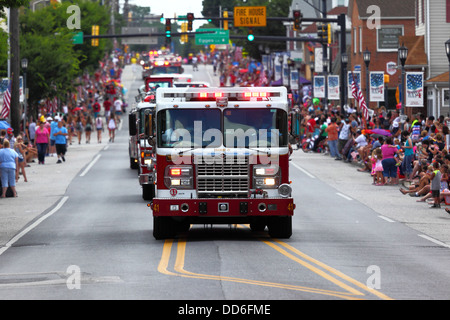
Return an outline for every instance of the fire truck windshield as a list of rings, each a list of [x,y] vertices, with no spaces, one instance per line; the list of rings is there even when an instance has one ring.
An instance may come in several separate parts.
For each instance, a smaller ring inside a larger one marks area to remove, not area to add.
[[[155,75],[158,74],[175,74],[182,73],[181,71],[181,67],[179,66],[156,66],[151,69],[151,74]]]
[[[280,109],[271,108],[271,109],[266,108],[264,109],[228,109],[224,110],[223,120],[224,126],[224,143],[225,147],[233,148],[240,147],[284,147],[288,145],[287,128],[287,119],[286,112]]]
[[[158,136],[158,146],[164,148],[200,148],[225,146],[231,148],[274,147],[284,147],[288,146],[287,123],[287,116],[284,110],[274,108],[254,109],[225,109],[222,114],[221,109],[166,109],[159,111],[157,118]]]
[[[218,109],[166,109],[158,112],[157,120],[158,122],[158,146],[163,148],[184,147],[191,148],[204,147],[218,147],[222,145],[221,122],[221,111]]]
[[[156,91],[156,89],[161,87],[162,88],[167,88],[171,87],[171,86],[170,82],[162,82],[156,81],[154,82],[147,82],[148,90],[149,91]]]

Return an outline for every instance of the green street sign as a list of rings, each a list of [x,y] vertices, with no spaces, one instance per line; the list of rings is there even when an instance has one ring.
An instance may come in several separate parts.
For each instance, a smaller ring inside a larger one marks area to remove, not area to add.
[[[83,44],[83,32],[81,31],[79,32],[77,32],[73,33],[73,35],[72,40],[73,44]]]
[[[214,31],[214,33],[196,34],[195,37],[195,44],[198,45],[211,45],[228,44],[229,42],[229,30],[223,30],[218,28],[214,28],[212,29],[197,29],[196,32]]]

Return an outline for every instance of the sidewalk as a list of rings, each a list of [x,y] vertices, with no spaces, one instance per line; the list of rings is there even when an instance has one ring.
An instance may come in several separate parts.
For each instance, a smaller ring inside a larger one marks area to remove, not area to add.
[[[35,163],[30,163],[30,167],[25,168],[27,176],[28,182],[24,182],[22,174],[16,185],[18,198],[6,198],[0,199],[0,247],[6,243],[16,234],[28,224],[53,205],[63,196],[70,183],[81,171],[107,143],[107,138],[103,134],[102,144],[96,143],[96,136],[92,139],[90,144],[83,143],[79,145],[75,143],[69,146],[66,155],[66,162],[57,165],[57,157],[46,157],[45,161],[45,165],[39,165],[36,158]]]
[[[45,165],[39,165],[36,158],[34,163],[30,163],[30,167],[25,167],[28,182],[24,182],[22,174],[16,185],[18,198],[6,198],[0,199],[0,249],[18,233],[39,216],[57,203],[65,193],[72,180],[92,161],[96,154],[108,144],[108,132],[106,129],[102,134],[102,144],[97,143],[97,134],[94,129],[91,136],[91,143],[86,145],[83,133],[82,144],[78,145],[76,136],[72,138],[74,143],[68,146],[67,152],[65,158],[67,161],[57,165],[57,157],[46,157],[45,161]],[[125,88],[130,88],[132,82],[136,80],[137,76],[132,73],[131,66],[126,66],[123,71],[122,76],[122,82]],[[133,97],[134,92],[128,91],[124,98],[126,101],[130,101],[129,96]],[[122,119],[128,119],[123,114]]]
[[[373,180],[370,174],[366,172],[358,172],[357,169],[362,167],[356,165],[340,161],[336,161],[331,157],[322,153],[305,153],[300,150],[294,150],[291,162],[307,171],[315,177],[327,183],[341,193],[368,206],[382,216],[403,224],[415,230],[444,243],[450,247],[450,215],[445,212],[444,208],[449,206],[443,205],[441,209],[430,209],[428,204],[415,202],[418,198],[403,195],[399,190],[403,185],[389,186],[376,186],[371,184]]]

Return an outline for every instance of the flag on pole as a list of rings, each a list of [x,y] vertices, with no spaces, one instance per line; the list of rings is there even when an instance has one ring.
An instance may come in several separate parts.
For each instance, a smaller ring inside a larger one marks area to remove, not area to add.
[[[7,89],[5,93],[4,92],[3,102],[3,106],[0,114],[0,118],[4,118],[4,119],[8,118],[8,117],[10,113],[11,93],[11,85],[12,81],[9,81],[9,84]]]
[[[369,114],[368,109],[366,105],[365,99],[360,89],[355,82],[353,76],[352,87],[352,94],[354,99],[358,101],[359,107],[364,119],[367,120],[369,119]]]

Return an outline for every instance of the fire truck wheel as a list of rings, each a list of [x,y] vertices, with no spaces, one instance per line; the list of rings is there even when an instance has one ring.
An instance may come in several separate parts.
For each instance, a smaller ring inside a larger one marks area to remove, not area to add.
[[[161,240],[169,238],[174,238],[177,232],[177,222],[175,221],[170,217],[153,217],[153,235],[156,240]]]
[[[291,237],[292,233],[292,217],[290,216],[286,216],[282,217],[271,217],[271,218],[268,223],[269,235],[274,238],[284,238],[286,239]]]
[[[144,200],[152,200],[155,195],[155,186],[153,185],[142,185],[142,196]]]

